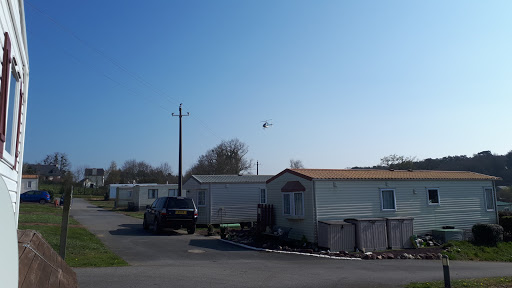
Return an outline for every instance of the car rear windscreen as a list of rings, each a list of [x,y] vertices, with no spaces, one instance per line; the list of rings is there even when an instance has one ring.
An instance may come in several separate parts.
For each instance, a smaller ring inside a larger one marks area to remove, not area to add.
[[[169,209],[194,209],[194,205],[192,199],[188,198],[169,198],[168,204],[167,207]]]

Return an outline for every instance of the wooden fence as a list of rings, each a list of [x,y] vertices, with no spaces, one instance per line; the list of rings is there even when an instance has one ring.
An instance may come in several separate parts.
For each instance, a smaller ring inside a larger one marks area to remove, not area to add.
[[[272,204],[258,204],[257,215],[257,230],[260,232],[265,232],[267,227],[269,227],[272,229],[275,224],[275,221],[274,208]]]
[[[32,230],[18,230],[18,243],[19,265],[19,288],[31,287],[46,288],[51,288],[55,287],[64,288],[73,288],[78,287],[76,274],[42,237],[40,233]]]

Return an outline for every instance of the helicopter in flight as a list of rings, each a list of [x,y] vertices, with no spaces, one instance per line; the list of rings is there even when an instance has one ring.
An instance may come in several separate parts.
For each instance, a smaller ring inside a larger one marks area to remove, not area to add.
[[[263,129],[265,129],[270,128],[273,124],[271,122],[272,119],[268,119],[270,120],[260,121],[264,124],[262,125]]]

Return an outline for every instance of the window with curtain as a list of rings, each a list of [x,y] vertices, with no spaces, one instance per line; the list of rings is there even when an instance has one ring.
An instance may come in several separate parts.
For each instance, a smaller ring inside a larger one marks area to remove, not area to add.
[[[395,191],[392,189],[383,189],[381,190],[382,210],[396,210],[395,203]]]
[[[303,216],[303,193],[294,193],[294,215],[297,216]]]
[[[494,211],[494,205],[495,207],[494,200],[493,189],[491,188],[484,188],[485,200],[486,206],[486,210],[490,211]]]
[[[290,193],[284,193],[283,196],[283,214],[286,215],[291,215],[291,208]]]
[[[197,203],[198,201],[198,206],[205,206],[206,204],[205,198],[206,196],[206,191],[202,190],[199,190],[197,196],[198,199]]]
[[[267,197],[266,193],[266,189],[260,189],[260,204],[266,204],[267,202],[266,195]]]
[[[287,193],[283,193],[283,213],[284,215],[295,216],[304,216],[304,201],[303,192],[291,192]]]
[[[158,189],[148,189],[148,199],[153,199],[158,198]]]

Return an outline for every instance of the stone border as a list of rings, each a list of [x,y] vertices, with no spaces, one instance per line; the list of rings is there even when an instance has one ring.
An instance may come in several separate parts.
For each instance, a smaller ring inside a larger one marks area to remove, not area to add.
[[[262,248],[258,248],[235,242],[223,239],[218,239],[221,241],[248,249],[256,251],[271,252],[276,253],[289,254],[293,254],[300,255],[317,257],[322,258],[326,258],[338,260],[362,260],[361,258],[357,258],[341,257],[332,256],[317,254],[304,253],[288,251],[283,251],[267,249]]]

